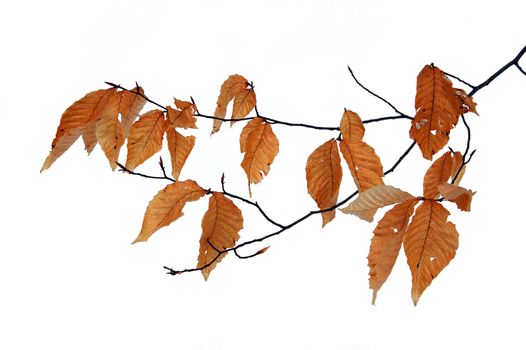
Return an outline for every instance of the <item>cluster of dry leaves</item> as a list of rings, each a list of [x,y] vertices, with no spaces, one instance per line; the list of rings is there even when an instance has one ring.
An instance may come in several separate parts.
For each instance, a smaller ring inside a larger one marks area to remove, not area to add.
[[[412,276],[412,296],[415,306],[423,292],[454,256],[458,245],[458,234],[454,224],[448,221],[449,213],[440,202],[453,201],[462,211],[469,211],[473,192],[459,186],[465,167],[466,159],[458,152],[447,151],[434,161],[425,175],[422,196],[415,196],[399,189],[384,184],[382,163],[372,147],[363,141],[365,129],[360,116],[349,110],[345,110],[340,122],[338,137],[330,139],[312,152],[306,161],[306,179],[308,192],[322,212],[322,227],[335,218],[340,185],[343,175],[340,153],[344,159],[359,191],[358,197],[341,211],[371,222],[379,208],[394,205],[379,221],[374,231],[369,254],[370,286],[373,290],[373,304],[379,289],[388,277],[403,245]],[[209,206],[202,219],[202,231],[197,267],[202,273],[205,279],[231,248],[236,246],[243,223],[242,211],[224,193],[205,190],[193,180],[179,181],[179,175],[195,143],[195,136],[183,136],[177,129],[196,128],[196,117],[200,115],[194,102],[173,99],[175,105],[140,113],[147,101],[141,87],[137,86],[131,90],[115,87],[91,92],[71,105],[62,115],[50,152],[43,165],[42,170],[49,168],[81,135],[87,152],[91,152],[98,143],[108,159],[112,169],[116,168],[120,150],[127,138],[127,155],[125,168],[132,171],[160,150],[165,136],[171,158],[172,175],[176,181],[163,188],[150,202],[146,210],[141,230],[134,242],[146,241],[158,230],[181,217],[186,203],[209,195]],[[476,104],[463,90],[454,88],[445,74],[437,67],[428,65],[418,74],[415,104],[416,114],[412,121],[409,135],[418,144],[424,158],[432,160],[433,156],[447,145],[450,132],[464,113],[476,111]],[[228,106],[233,100],[231,124],[241,119],[247,122],[240,134],[240,150],[244,155],[241,165],[246,173],[250,195],[250,186],[263,180],[279,150],[279,142],[268,120],[257,113],[255,92],[252,84],[240,75],[232,75],[222,85],[215,110],[212,134],[218,132],[226,116]],[[257,114],[253,117],[247,117],[254,109]]]

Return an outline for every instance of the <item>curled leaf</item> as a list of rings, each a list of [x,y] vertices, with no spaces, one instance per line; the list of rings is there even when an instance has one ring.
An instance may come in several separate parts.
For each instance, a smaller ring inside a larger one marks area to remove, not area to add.
[[[469,190],[459,186],[445,183],[438,186],[438,190],[441,196],[442,196],[447,200],[455,203],[460,210],[465,211],[470,211],[470,207],[471,205],[472,199],[476,192]]]
[[[213,116],[224,119],[225,115],[226,117],[227,106],[232,99],[238,94],[244,91],[249,85],[248,81],[242,76],[237,74],[235,74],[228,77],[224,82],[221,87],[220,93],[218,97],[216,109]],[[212,134],[216,133],[220,128],[223,122],[222,120],[215,119],[213,125]]]

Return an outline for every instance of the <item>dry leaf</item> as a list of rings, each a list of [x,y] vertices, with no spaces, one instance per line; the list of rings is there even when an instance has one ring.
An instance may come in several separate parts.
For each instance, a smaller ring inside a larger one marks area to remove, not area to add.
[[[166,137],[168,145],[169,152],[171,157],[172,171],[172,175],[176,181],[178,179],[181,171],[188,157],[194,146],[195,142],[195,136],[184,136],[169,126],[166,131]]]
[[[246,145],[248,137],[253,130],[258,126],[264,122],[264,118],[255,117],[246,124],[242,131],[240,135],[240,150],[243,154],[246,150]]]
[[[114,88],[94,91],[87,94],[82,98],[71,105],[62,115],[54,140],[52,141],[51,150],[42,167],[41,171],[48,169],[83,133],[87,125],[98,117],[104,108],[110,96],[116,91]]]
[[[130,91],[122,90],[122,97],[120,106],[119,110],[121,117],[121,122],[123,129],[125,137],[127,137],[130,128],[140,113],[140,112],[146,103],[146,99],[141,95],[144,95],[144,90],[140,87],[135,87]]]
[[[369,222],[373,221],[373,217],[369,215],[370,211],[394,204],[409,200],[416,199],[413,195],[392,186],[386,185],[380,185],[360,193],[357,198],[353,201],[345,208],[341,209],[342,212],[355,215],[364,220]]]
[[[384,217],[379,221],[374,231],[374,235],[371,240],[370,251],[368,257],[368,266],[370,267],[369,280],[370,287],[373,291],[372,304],[374,305],[379,290],[387,279],[390,274],[398,256],[408,224],[418,200],[410,200],[397,204],[385,213]]]
[[[451,152],[445,152],[441,157],[434,161],[430,168],[427,171],[424,177],[423,188],[424,197],[428,199],[437,199],[439,196],[438,190],[438,186],[447,182],[451,176],[452,172],[453,160]]]
[[[121,104],[122,95],[120,92],[114,94],[111,97],[105,108],[99,117],[96,122],[96,137],[110,164],[113,171],[116,168],[119,154],[121,148],[124,143],[124,131],[120,121],[118,120],[119,108]]]
[[[476,192],[458,186],[445,183],[438,186],[438,190],[441,196],[442,196],[447,200],[455,203],[460,210],[465,211],[470,211],[470,209],[472,198]]]
[[[251,183],[255,184],[260,182],[264,176],[268,174],[271,165],[275,157],[279,151],[279,141],[273,132],[270,124],[265,122],[260,124],[248,135],[246,143],[246,151],[241,164],[247,175],[249,192],[251,197]]]
[[[154,154],[161,150],[163,136],[167,126],[165,120],[163,111],[159,110],[153,110],[143,114],[132,126],[129,133],[127,146],[128,152],[126,163],[126,169],[133,170],[149,158]]]
[[[183,128],[197,128],[196,123],[197,120],[194,114],[196,111],[196,106],[191,102],[179,100],[174,98],[174,103],[178,109],[174,109],[168,105],[167,108],[168,119],[172,128],[180,127]]]
[[[458,245],[458,234],[454,224],[446,220],[450,213],[439,203],[433,200],[425,200],[416,210],[415,214],[407,230],[404,242],[404,248],[407,259],[412,275],[412,298],[415,306],[424,291],[432,281],[455,256]]]
[[[235,119],[241,119],[246,117],[254,108],[256,104],[256,97],[254,89],[245,89],[236,95],[234,99],[232,114],[232,118],[231,125],[233,124]]]
[[[218,97],[216,109],[213,116],[224,119],[225,115],[226,117],[227,106],[232,99],[238,94],[246,89],[249,85],[248,81],[242,76],[237,74],[229,76],[228,80],[225,80],[221,87],[220,93]],[[222,120],[218,120],[214,120],[212,134],[216,133],[220,128],[223,122]]]
[[[201,270],[203,277],[207,280],[210,273],[223,258],[228,253],[223,253],[218,258],[219,252],[229,248],[234,247],[239,237],[238,233],[243,227],[243,218],[241,212],[230,199],[226,198],[222,193],[214,192],[210,197],[208,210],[204,215],[202,221],[202,230],[197,268],[201,268],[209,263],[211,265]]]
[[[458,185],[463,177],[464,174],[466,169],[466,165],[463,163],[464,159],[461,153],[457,151],[458,152],[454,152],[453,156],[452,165],[451,180],[455,179],[454,183],[452,184]],[[458,172],[458,177],[457,175]],[[455,178],[456,175],[456,180]]]
[[[316,202],[320,210],[334,206],[337,202],[340,185],[342,178],[342,169],[337,144],[335,139],[331,139],[312,152],[307,161],[306,166],[306,175],[308,192]],[[322,212],[322,227],[334,219],[335,215],[335,209],[327,212]]]
[[[161,228],[168,225],[179,218],[184,215],[182,211],[187,202],[195,201],[205,195],[205,191],[193,180],[187,180],[185,181],[172,183],[167,186],[156,195],[150,202],[146,210],[140,234],[138,236],[133,243],[147,241],[151,235]]]
[[[462,89],[455,88],[454,90],[456,95],[458,99],[459,107],[459,114],[464,114],[470,112],[474,113],[477,115],[479,115],[476,110],[476,105],[478,104],[474,102],[472,96],[470,96]]]
[[[342,117],[340,123],[340,130],[342,134],[343,139],[345,139],[347,143],[351,144],[352,143],[362,141],[364,135],[365,129],[362,122],[360,117],[354,112],[350,110],[345,109]]]
[[[457,124],[459,116],[458,99],[450,81],[439,68],[432,66],[426,65],[419,74],[417,80],[417,89],[415,101],[416,115],[412,121],[410,132],[410,137],[417,142],[425,159],[431,160],[434,154],[443,148],[448,143],[450,130]]]

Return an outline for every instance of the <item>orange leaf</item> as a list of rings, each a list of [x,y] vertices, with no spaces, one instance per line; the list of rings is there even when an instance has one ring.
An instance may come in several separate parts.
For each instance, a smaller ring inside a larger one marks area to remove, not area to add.
[[[350,144],[343,138],[339,143],[339,147],[343,157],[345,160],[352,175],[358,190],[362,192],[373,187],[384,184],[383,179],[383,168],[380,160],[373,148],[364,142],[361,141],[356,143]]]
[[[197,128],[196,123],[196,118],[193,114],[196,112],[196,108],[194,104],[190,102],[179,100],[174,98],[175,105],[178,109],[176,110],[169,106],[167,107],[168,113],[167,111],[169,121],[172,128],[178,127],[187,128]]]
[[[473,112],[477,115],[479,115],[477,111],[476,112],[476,107],[477,103],[474,102],[472,96],[470,96],[462,89],[455,88],[454,90],[459,102],[459,112],[460,114],[464,114],[469,112]]]
[[[216,109],[214,113],[214,117],[224,118],[226,116],[227,106],[232,99],[238,94],[244,91],[249,85],[247,80],[243,76],[235,74],[228,77],[224,82],[221,87],[220,93],[218,97]],[[223,122],[222,120],[214,120],[212,134],[216,133],[220,128]]]
[[[135,120],[146,103],[146,99],[140,95],[144,95],[144,90],[140,87],[136,87],[129,91],[122,91],[122,95],[121,104],[119,108],[119,111],[121,115],[121,121],[125,137],[129,132],[131,126]],[[139,94],[135,93],[138,92]]]
[[[366,190],[379,185],[383,185],[383,168],[380,160],[371,146],[362,141],[364,130],[363,124],[359,116],[355,113],[346,109],[340,123],[340,130],[342,135],[342,139],[339,143],[340,150],[347,163],[359,192],[362,192]]]
[[[90,155],[92,151],[93,151],[97,144],[96,129],[96,125],[95,121],[91,121],[91,122],[87,124],[83,131],[82,136],[85,147],[86,152]]]
[[[426,288],[430,285],[432,281],[449,263],[455,255],[458,247],[458,234],[454,224],[446,220],[450,213],[439,203],[433,200],[425,200],[416,210],[415,214],[407,230],[404,240],[404,248],[407,259],[412,275],[412,298],[415,305]]]
[[[110,163],[112,170],[116,169],[119,153],[121,148],[124,143],[124,132],[121,123],[118,119],[119,105],[120,107],[122,94],[119,92],[112,96],[106,106],[96,123],[96,137],[101,147]]]
[[[415,101],[416,115],[412,121],[410,132],[410,137],[417,142],[425,159],[431,160],[434,154],[444,147],[448,143],[450,130],[457,124],[459,116],[458,99],[450,81],[439,68],[432,66],[426,65],[419,74],[417,80],[417,89]]]
[[[365,129],[362,122],[360,117],[354,112],[350,110],[345,109],[342,117],[340,123],[340,129],[343,137],[348,144],[352,143],[362,141],[364,135]]]
[[[243,228],[243,218],[241,212],[230,199],[226,198],[222,193],[215,192],[210,196],[209,203],[209,207],[202,220],[202,235],[200,241],[200,245],[197,268],[201,268],[206,265],[211,264],[201,270],[203,277],[207,280],[210,273],[223,258],[228,253],[224,253],[220,255],[218,251],[223,251],[234,246],[239,238],[238,232]]]
[[[464,161],[463,157],[461,153],[457,151],[453,154],[452,167],[451,178],[452,180],[457,176],[453,184],[458,185],[460,182],[464,174],[466,169],[466,165],[462,162]],[[458,172],[458,177],[457,175]]]
[[[445,183],[438,186],[439,193],[447,200],[455,203],[460,210],[466,211],[470,211],[470,207],[473,195],[477,193],[458,186]]]
[[[316,202],[320,210],[334,206],[337,202],[340,185],[342,178],[342,169],[337,144],[335,139],[331,139],[313,151],[308,158],[306,165],[306,175],[308,192]],[[335,210],[322,212],[322,227],[334,219],[335,215]]]
[[[437,199],[439,195],[438,186],[447,182],[451,176],[453,163],[452,152],[445,152],[441,157],[434,161],[430,168],[427,171],[424,177],[423,189],[424,193],[424,197],[428,199]]]
[[[394,204],[409,200],[416,199],[416,197],[395,187],[387,185],[379,185],[363,192],[345,208],[341,209],[342,212],[355,215],[364,220],[369,222],[373,221],[374,211],[372,216],[370,211]]]
[[[159,110],[153,110],[143,114],[132,126],[128,138],[128,153],[126,163],[126,168],[132,170],[152,156],[152,155],[161,150],[163,135],[166,128],[166,124],[163,111]]]
[[[247,116],[254,108],[256,104],[256,97],[254,89],[245,89],[236,95],[234,99],[232,114],[232,119],[241,119]],[[236,121],[232,120],[231,125]]]
[[[368,266],[370,267],[369,278],[370,287],[373,291],[372,304],[375,304],[377,293],[389,276],[398,256],[407,227],[415,206],[418,200],[409,200],[398,204],[385,213],[384,217],[379,221],[374,231],[374,235],[371,241],[370,251],[368,257]]]
[[[182,211],[187,202],[195,201],[205,195],[205,191],[192,180],[187,180],[180,182],[176,182],[168,185],[155,196],[150,202],[146,210],[140,234],[138,236],[133,243],[147,241],[151,235],[161,228],[168,225],[179,218],[184,215]]]
[[[54,140],[52,141],[51,150],[42,167],[41,171],[48,169],[83,133],[87,125],[98,117],[104,108],[110,96],[114,93],[115,88],[94,91],[87,94],[79,100],[73,103],[62,115]]]
[[[240,135],[240,150],[243,154],[246,150],[246,145],[248,137],[253,130],[257,128],[257,126],[258,126],[264,122],[264,119],[257,117],[255,117],[255,118],[249,121],[242,130],[241,134]]]
[[[188,157],[194,146],[195,142],[195,136],[184,136],[171,127],[168,127],[166,133],[166,137],[171,158],[172,170],[172,175],[177,181],[181,171]]]
[[[271,125],[265,122],[260,124],[248,135],[246,143],[246,151],[243,159],[241,165],[247,174],[249,191],[251,197],[251,191],[250,184],[253,183],[255,184],[260,182],[263,178],[263,176],[268,174],[271,165],[275,157],[279,151],[279,142],[272,130]]]

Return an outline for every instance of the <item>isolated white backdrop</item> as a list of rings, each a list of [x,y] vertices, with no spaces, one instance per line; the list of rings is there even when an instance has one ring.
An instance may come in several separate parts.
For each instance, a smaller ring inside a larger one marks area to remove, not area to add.
[[[359,1],[30,1],[4,2],[0,16],[0,104],[2,161],[0,255],[0,349],[296,349],[404,349],[523,348],[525,308],[524,265],[523,160],[526,77],[512,69],[476,95],[480,117],[468,116],[473,129],[473,147],[478,150],[462,183],[477,191],[471,213],[461,213],[449,206],[461,237],[456,258],[430,286],[415,309],[410,299],[410,276],[403,254],[374,306],[370,305],[367,262],[368,247],[374,225],[340,214],[322,231],[320,217],[313,217],[268,243],[272,248],[260,257],[243,261],[227,256],[205,284],[199,272],[176,277],[164,275],[163,264],[179,268],[192,267],[196,262],[201,217],[208,201],[189,204],[184,217],[143,244],[129,245],[138,233],[146,204],[167,183],[112,173],[99,147],[87,158],[79,141],[45,173],[39,174],[63,110],[90,90],[103,88],[106,80],[132,87],[137,80],[151,98],[164,104],[193,95],[202,112],[212,114],[220,85],[229,74],[238,73],[255,82],[260,113],[281,120],[336,126],[345,106],[365,118],[393,115],[390,109],[355,85],[345,67],[350,64],[363,83],[389,100],[408,115],[413,113],[415,78],[422,66],[430,62],[473,83],[481,82],[521,50],[525,38],[523,1]],[[304,167],[308,154],[335,133],[275,126],[281,149],[268,177],[254,188],[254,198],[277,220],[287,223],[316,207],[305,190]],[[209,138],[210,120],[199,120],[196,146],[181,177],[195,179],[204,187],[219,188],[220,173],[226,172],[228,190],[246,196],[246,180],[239,165],[238,136],[242,123]],[[401,120],[367,126],[366,140],[376,148],[387,169],[410,143],[407,134],[409,122]],[[427,164],[415,150],[386,182],[418,194]],[[242,206],[245,218],[242,241],[268,233],[273,229],[253,208]],[[453,145],[463,150],[465,131],[462,126],[453,131]],[[354,191],[351,178],[346,174],[339,198]],[[156,157],[137,170],[157,174]]]

